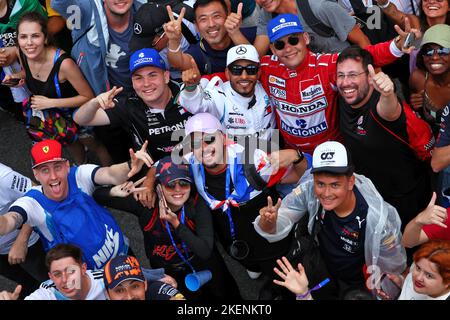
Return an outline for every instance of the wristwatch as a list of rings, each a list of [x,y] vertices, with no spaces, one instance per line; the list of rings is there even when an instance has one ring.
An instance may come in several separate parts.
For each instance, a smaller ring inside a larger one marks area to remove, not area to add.
[[[301,150],[297,149],[296,151],[299,158],[292,163],[295,165],[299,163],[304,159],[304,155]]]

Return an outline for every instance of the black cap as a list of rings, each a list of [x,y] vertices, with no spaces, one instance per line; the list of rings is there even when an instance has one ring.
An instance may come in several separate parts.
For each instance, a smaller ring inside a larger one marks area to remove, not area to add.
[[[129,48],[131,52],[144,48],[151,48],[151,45],[155,36],[162,33],[164,30],[162,25],[170,20],[165,6],[151,2],[142,5],[136,13],[134,18],[133,31],[133,35],[129,44]]]

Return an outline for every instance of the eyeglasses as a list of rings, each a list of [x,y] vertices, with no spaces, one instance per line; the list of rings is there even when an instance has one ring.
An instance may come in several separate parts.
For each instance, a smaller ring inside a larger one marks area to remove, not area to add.
[[[348,73],[350,74],[338,73],[337,75],[337,79],[341,81],[344,81],[346,77],[351,81],[355,81],[359,75],[367,73],[366,71],[362,71],[364,72],[356,73]]]
[[[448,56],[450,53],[450,48],[438,48],[436,49],[432,49],[426,50],[422,52],[422,55],[427,57],[431,57],[436,53],[438,56],[442,57],[443,56]]]
[[[232,65],[228,67],[228,68],[232,75],[237,76],[243,75],[242,74],[244,70],[246,71],[248,75],[256,75],[259,69],[259,66],[257,65],[249,65],[245,66],[239,65]]]
[[[165,35],[165,31],[164,31],[159,35],[157,35],[159,34],[155,35],[155,37],[152,42],[152,47],[155,47],[160,41],[164,36]],[[156,35],[159,38],[156,39]],[[155,38],[156,40],[155,42]]]
[[[177,184],[178,184],[180,188],[188,188],[186,187],[190,186],[190,182],[189,182],[185,180],[179,179],[180,180],[171,181],[167,184],[164,186],[167,188],[173,190],[175,189]]]
[[[215,134],[205,134],[201,139],[193,140],[191,140],[191,149],[197,149],[201,148],[203,142],[208,145],[212,144],[216,141],[216,137]]]
[[[300,40],[300,37],[298,36],[289,36],[287,40],[287,44],[288,43],[292,46],[294,46],[298,44]],[[286,42],[285,42],[281,40],[276,40],[273,44],[276,50],[282,50],[285,48]]]

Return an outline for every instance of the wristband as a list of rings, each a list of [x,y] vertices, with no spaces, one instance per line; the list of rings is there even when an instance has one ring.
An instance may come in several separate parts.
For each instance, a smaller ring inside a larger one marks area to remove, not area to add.
[[[307,297],[309,296],[311,298],[305,300],[312,300],[312,298],[310,294],[310,290],[308,290],[305,294],[301,295],[296,295],[296,300],[303,300]]]
[[[383,9],[387,8],[389,6],[390,2],[389,0],[385,5],[381,5],[377,3],[377,6]]]
[[[198,85],[187,85],[182,89],[186,89],[186,90],[191,92],[195,90],[197,86]]]
[[[317,285],[311,289],[308,290],[305,294],[301,295],[296,295],[296,298],[300,300],[301,300],[307,297],[313,291],[319,290],[321,288],[329,282],[331,281],[329,280],[331,279],[327,278],[321,282]],[[312,300],[312,297],[311,298]]]
[[[303,152],[297,149],[296,151],[299,158],[292,163],[295,165],[301,162],[304,158],[304,154],[302,153]]]
[[[181,41],[179,45],[176,49],[170,49],[170,47],[167,47],[169,52],[174,53],[176,53],[180,51],[181,47]]]

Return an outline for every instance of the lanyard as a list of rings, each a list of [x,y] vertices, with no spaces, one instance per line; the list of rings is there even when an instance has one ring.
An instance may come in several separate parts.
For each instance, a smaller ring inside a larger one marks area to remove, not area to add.
[[[231,235],[233,241],[236,240],[235,229],[231,214],[230,204],[229,204],[226,210],[226,214],[227,214],[230,227],[230,231]],[[226,181],[225,196],[226,200],[224,201],[228,201],[231,193],[230,192],[230,183],[231,179],[230,175],[230,169],[229,165],[227,165],[226,170]],[[205,174],[203,165],[200,165],[203,183],[204,186],[205,184]],[[205,190],[206,193],[210,199],[215,200],[217,200],[216,199]]]
[[[195,271],[193,267],[189,261],[188,260],[188,249],[184,241],[181,241],[181,244],[186,255],[186,257],[182,254],[176,245],[176,244],[171,233],[169,224],[166,220],[166,227],[174,249],[178,255],[183,261],[183,262],[189,266],[191,270],[195,273]],[[183,205],[182,210],[180,222],[184,225],[185,221],[185,214],[184,207]]]

